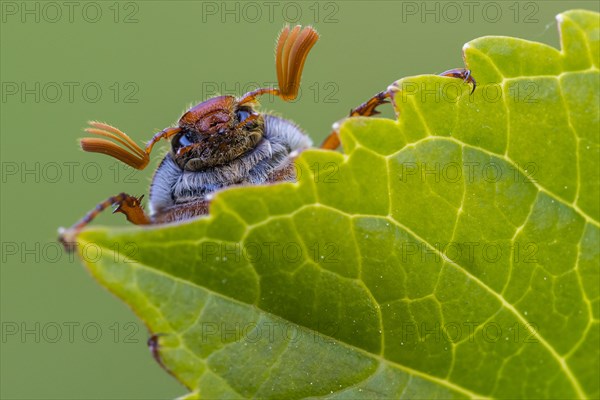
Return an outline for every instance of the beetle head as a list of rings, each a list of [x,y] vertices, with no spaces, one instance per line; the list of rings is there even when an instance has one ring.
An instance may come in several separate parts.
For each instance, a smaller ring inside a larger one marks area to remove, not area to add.
[[[232,96],[218,96],[205,101],[188,110],[180,119],[178,124],[181,131],[175,135],[171,141],[172,155],[179,167],[185,170],[194,171],[209,167],[225,164],[242,155],[256,146],[262,137],[264,124],[262,116],[256,112],[249,103],[241,104]]]

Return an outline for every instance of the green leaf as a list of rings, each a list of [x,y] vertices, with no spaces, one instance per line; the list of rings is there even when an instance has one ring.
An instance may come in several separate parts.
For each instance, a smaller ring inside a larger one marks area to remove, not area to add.
[[[215,197],[209,216],[188,223],[144,229],[89,229],[78,237],[81,255],[98,281],[128,303],[158,337],[158,351],[163,365],[195,395],[204,398],[300,398],[314,396],[333,398],[598,398],[599,394],[599,327],[600,200],[599,177],[599,15],[588,11],[570,11],[558,16],[562,50],[510,37],[483,37],[464,46],[465,61],[479,85],[473,94],[459,79],[426,75],[401,79],[394,100],[399,120],[352,118],[340,127],[345,154],[318,150],[305,151],[298,159],[299,183],[227,189]]]

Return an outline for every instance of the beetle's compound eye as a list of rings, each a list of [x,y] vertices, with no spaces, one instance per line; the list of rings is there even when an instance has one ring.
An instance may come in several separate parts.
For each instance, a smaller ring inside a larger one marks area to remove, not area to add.
[[[238,122],[242,122],[246,120],[250,115],[251,113],[249,109],[243,108],[241,108],[236,111],[236,120],[237,118]]]
[[[182,132],[175,137],[172,142],[173,151],[176,152],[181,148],[188,146],[194,143],[192,140],[192,135],[194,135],[190,132]]]

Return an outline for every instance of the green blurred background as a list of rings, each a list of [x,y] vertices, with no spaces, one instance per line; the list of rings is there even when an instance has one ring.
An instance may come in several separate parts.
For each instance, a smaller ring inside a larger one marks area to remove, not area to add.
[[[438,72],[462,66],[461,50],[463,43],[483,35],[508,35],[559,46],[555,14],[579,7],[598,11],[598,2],[530,1],[461,2],[329,1],[262,2],[128,1],[63,2],[1,1],[0,45],[2,94],[0,115],[2,176],[1,213],[1,398],[6,399],[130,399],[174,398],[187,391],[153,361],[146,346],[147,331],[126,306],[94,282],[79,262],[61,251],[55,240],[57,227],[72,224],[98,202],[121,191],[136,194],[146,193],[153,170],[161,158],[156,150],[150,168],[136,173],[107,157],[80,152],[76,143],[87,120],[98,119],[115,125],[140,142],[148,140],[153,133],[174,123],[188,106],[211,96],[216,92],[237,94],[275,80],[273,47],[277,33],[286,21],[314,25],[322,36],[306,63],[300,99],[291,104],[265,99],[262,106],[296,121],[319,143],[329,131],[332,123],[356,106],[400,77]],[[97,219],[99,224],[124,225],[124,217],[105,214]]]

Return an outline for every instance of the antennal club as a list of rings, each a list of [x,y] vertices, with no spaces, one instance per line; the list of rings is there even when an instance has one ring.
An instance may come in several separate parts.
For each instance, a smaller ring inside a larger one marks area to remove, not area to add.
[[[180,132],[181,128],[168,128],[154,135],[153,139],[149,142],[144,150],[127,135],[118,129],[110,125],[94,121],[90,121],[91,128],[84,129],[86,132],[111,139],[110,140],[99,138],[83,138],[80,142],[81,148],[85,151],[106,154],[113,157],[126,164],[139,170],[144,169],[148,164],[150,159],[149,155],[155,143],[164,138],[168,138]]]
[[[278,83],[279,88],[262,88],[246,93],[238,102],[242,104],[255,101],[255,98],[264,94],[274,94],[286,101],[294,100],[298,94],[304,64],[310,51],[319,38],[318,33],[310,26],[304,27],[303,30],[299,24],[290,30],[290,26],[285,26],[279,35],[276,48],[276,67]]]

